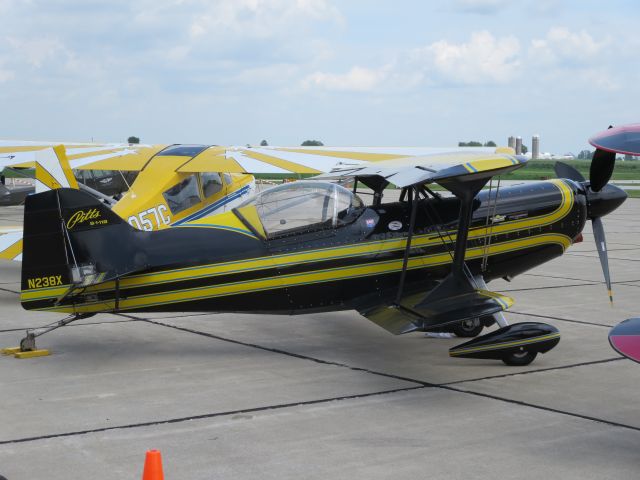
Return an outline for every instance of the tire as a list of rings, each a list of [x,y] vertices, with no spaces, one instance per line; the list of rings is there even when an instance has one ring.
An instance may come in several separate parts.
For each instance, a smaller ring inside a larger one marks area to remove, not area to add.
[[[533,362],[537,355],[537,352],[523,351],[518,352],[514,352],[509,354],[505,354],[502,358],[502,360],[506,365],[513,366],[524,366],[528,365]]]
[[[478,336],[482,331],[485,325],[477,319],[472,320],[466,320],[460,323],[451,329],[451,330],[456,336],[465,338],[469,338]]]

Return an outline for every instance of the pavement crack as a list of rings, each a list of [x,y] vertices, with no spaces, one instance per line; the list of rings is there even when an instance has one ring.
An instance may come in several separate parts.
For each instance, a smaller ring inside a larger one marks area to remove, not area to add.
[[[195,330],[150,320],[144,320],[150,323],[220,340],[289,356],[328,365],[332,365],[353,370],[415,383],[420,386],[397,390],[399,391],[412,390],[424,388],[432,388],[473,395],[513,404],[550,412],[588,420],[617,427],[640,431],[640,427],[636,427],[629,425],[567,411],[534,404],[460,388],[452,386],[456,382],[437,384],[415,379],[388,374],[359,367],[354,367],[346,364],[319,359],[282,350],[227,338]],[[538,369],[525,372],[516,372],[512,374],[503,374],[494,377],[508,377],[518,375],[565,368],[573,368],[577,366],[610,362],[622,360],[622,356],[608,359],[545,369]],[[610,326],[601,324],[595,324],[588,322],[575,321],[564,319],[558,319],[571,322],[582,323],[610,328]],[[132,318],[138,318],[128,315],[122,315]],[[482,379],[465,381],[477,381]],[[541,316],[545,318],[555,318],[547,317]]]
[[[321,364],[341,367],[356,371],[417,384],[424,387],[432,387],[437,385],[432,383],[406,377],[376,371],[360,367],[351,366],[343,363],[325,360],[305,355],[299,354],[276,348],[255,344],[192,329],[153,320],[140,318],[124,314],[118,314],[126,317],[165,327],[227,342],[248,347],[310,361]]]
[[[611,260],[629,261],[636,262],[640,262],[640,259],[622,258],[609,256],[608,259]],[[597,259],[598,257],[597,256],[580,254],[574,253],[565,253],[565,255],[576,257],[580,257],[593,258]]]
[[[592,322],[564,318],[552,316],[543,315],[524,312],[521,312],[510,310],[507,312],[510,314],[529,316],[532,317],[548,319],[572,323],[587,325],[604,327],[609,329],[613,327],[610,325]]]
[[[616,427],[623,428],[635,431],[640,431],[640,427],[607,420],[601,418],[590,416],[568,411],[522,401],[480,392],[445,385],[439,386],[439,388],[456,392],[463,393],[507,403],[563,415],[590,421]]]
[[[640,432],[640,428],[599,418],[498,396],[487,394],[453,386],[454,384],[477,381],[485,379],[506,377],[559,369],[615,361],[623,358],[614,358],[578,364],[499,375],[448,383],[436,384],[419,380],[352,366],[343,363],[324,360],[279,349],[241,341],[166,323],[125,314],[116,314],[128,319],[121,322],[134,321],[139,321],[235,344],[310,361],[321,364],[329,365],[417,384],[413,386],[359,394],[347,395],[296,402],[217,412],[174,418],[81,430],[13,439],[9,440],[0,440],[0,445],[16,444],[119,430],[131,429],[164,425],[235,415],[277,410],[302,406],[325,404],[331,402],[379,396],[431,388],[481,397],[494,400],[586,420]]]
[[[190,421],[206,419],[274,410],[278,410],[302,406],[315,405],[338,401],[371,397],[416,390],[427,388],[426,386],[413,386],[367,393],[340,396],[289,403],[264,406],[211,413],[175,418],[121,425],[82,430],[14,439],[10,440],[0,440],[0,445],[24,443],[50,439],[68,437],[119,430],[139,428],[181,423]]]
[[[583,283],[571,284],[556,286],[549,286],[531,287],[525,288],[507,289],[503,289],[499,292],[513,292],[530,291],[550,289],[556,289],[572,287],[588,286],[597,285],[601,282],[591,282],[587,283]]]
[[[623,356],[606,359],[559,366],[518,372],[476,378],[465,380],[461,380],[439,384],[440,387],[465,383],[475,382],[494,379],[511,377],[531,374],[536,373],[552,371],[575,368],[576,367],[587,366],[612,362],[621,360],[625,360]]]
[[[557,279],[564,280],[570,280],[582,282],[591,282],[595,284],[604,284],[604,281],[596,280],[591,280],[580,278],[571,277],[554,275],[536,274],[530,273],[525,273],[521,276],[531,276],[536,277]],[[622,284],[630,282],[640,282],[640,278],[636,280],[632,280],[612,281],[611,284]]]

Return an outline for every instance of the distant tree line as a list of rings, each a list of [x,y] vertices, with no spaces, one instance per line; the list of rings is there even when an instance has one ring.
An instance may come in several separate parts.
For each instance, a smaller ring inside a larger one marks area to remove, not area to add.
[[[460,147],[495,147],[498,145],[493,141],[488,141],[483,144],[482,142],[476,141],[470,141],[468,142],[459,142],[458,145]]]
[[[301,143],[301,146],[324,146],[323,142],[322,142],[318,140],[306,140]],[[263,140],[260,142],[260,146],[267,146],[269,145],[267,141],[268,140]]]
[[[591,160],[593,156],[593,152],[585,149],[579,152],[576,158],[579,160]]]

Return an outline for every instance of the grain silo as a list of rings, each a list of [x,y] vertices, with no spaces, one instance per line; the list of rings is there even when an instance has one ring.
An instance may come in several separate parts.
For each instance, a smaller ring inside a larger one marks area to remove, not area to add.
[[[539,158],[540,150],[540,145],[539,147],[540,140],[540,136],[536,134],[537,135],[533,135],[532,140],[532,159],[534,160]]]

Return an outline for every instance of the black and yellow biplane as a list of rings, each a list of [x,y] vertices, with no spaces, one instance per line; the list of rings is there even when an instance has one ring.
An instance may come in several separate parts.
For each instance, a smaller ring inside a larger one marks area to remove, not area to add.
[[[585,221],[592,219],[597,243],[606,244],[600,218],[621,205],[627,194],[608,183],[616,155],[598,150],[589,182],[570,166],[558,166],[560,179],[501,188],[491,179],[524,166],[527,159],[507,154],[461,153],[442,154],[344,166],[311,180],[288,183],[265,190],[231,211],[157,231],[139,231],[84,191],[62,188],[27,197],[25,208],[21,303],[25,309],[69,313],[69,317],[50,328],[99,312],[217,311],[291,314],[352,309],[394,334],[422,331],[452,331],[461,336],[476,337],[483,327],[497,322],[500,328],[449,350],[451,356],[502,359],[506,364],[525,365],[557,344],[561,335],[554,326],[531,322],[508,325],[501,313],[512,304],[513,299],[489,290],[485,284],[496,278],[510,278],[561,255],[573,243],[580,240]],[[385,201],[385,188],[391,184],[401,189],[398,201]],[[21,344],[23,349],[34,349],[36,333],[30,332]],[[358,194],[365,188],[374,195],[371,205],[365,205]],[[606,251],[599,248],[609,289]],[[444,195],[431,188],[435,184],[449,192]]]

